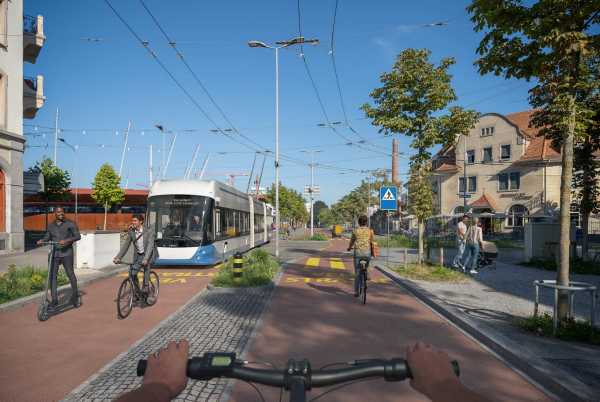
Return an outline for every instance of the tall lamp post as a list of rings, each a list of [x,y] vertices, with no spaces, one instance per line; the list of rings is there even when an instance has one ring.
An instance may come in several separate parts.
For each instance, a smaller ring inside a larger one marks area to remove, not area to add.
[[[298,37],[285,41],[279,41],[275,43],[278,46],[272,46],[260,41],[252,40],[248,42],[248,46],[252,48],[266,48],[275,50],[275,136],[275,168],[276,172],[275,193],[276,226],[275,241],[275,253],[276,257],[279,257],[279,234],[280,224],[279,201],[279,60],[278,62],[279,49],[304,43],[316,45],[319,43],[319,39],[313,39],[307,40],[302,37]]]
[[[304,150],[300,152],[311,154],[311,162],[310,166],[311,170],[311,179],[309,192],[310,198],[310,237],[314,236],[314,169],[315,165],[314,160],[314,154],[322,152],[321,150]]]
[[[75,221],[77,225],[78,223],[78,187],[76,181],[77,183],[77,152],[78,146],[76,145],[74,146],[67,142],[64,138],[58,136],[57,140],[63,143],[71,149],[74,153],[74,164],[73,173],[75,184]]]

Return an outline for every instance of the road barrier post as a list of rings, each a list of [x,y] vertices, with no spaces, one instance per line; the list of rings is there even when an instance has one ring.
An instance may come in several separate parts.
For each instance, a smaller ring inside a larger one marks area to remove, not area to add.
[[[243,265],[243,257],[241,253],[237,253],[234,255],[233,264],[233,275],[234,283],[239,284],[240,284],[242,275]]]

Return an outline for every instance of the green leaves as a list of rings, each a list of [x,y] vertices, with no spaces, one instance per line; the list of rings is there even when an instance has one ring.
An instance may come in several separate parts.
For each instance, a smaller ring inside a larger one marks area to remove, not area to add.
[[[410,174],[408,184],[408,193],[410,213],[417,217],[420,222],[423,222],[433,214],[433,193],[430,178],[431,172],[427,166],[413,166],[410,170]]]
[[[299,223],[308,221],[309,215],[306,209],[305,204],[306,201],[300,193],[290,188],[284,186],[280,184],[279,187],[280,217],[282,221],[286,220],[292,222]],[[275,185],[273,184],[267,193],[267,200],[270,204],[275,205]]]
[[[41,193],[49,201],[63,201],[68,198],[70,183],[70,176],[68,172],[57,167],[50,158],[46,158],[29,169],[30,172],[41,172],[44,177],[45,191]]]
[[[120,187],[120,178],[111,165],[105,163],[100,168],[96,175],[92,185],[93,188],[92,197],[98,204],[103,205],[107,208],[111,206],[119,203],[124,200],[124,192]]]

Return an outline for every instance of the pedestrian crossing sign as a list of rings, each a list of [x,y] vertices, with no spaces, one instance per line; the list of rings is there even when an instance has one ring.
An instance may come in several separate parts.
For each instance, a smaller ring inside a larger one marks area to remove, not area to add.
[[[384,210],[397,211],[397,187],[380,187],[380,209]]]

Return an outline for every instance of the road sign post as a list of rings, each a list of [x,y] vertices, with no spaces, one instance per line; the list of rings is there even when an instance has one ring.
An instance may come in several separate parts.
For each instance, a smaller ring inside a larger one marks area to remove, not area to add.
[[[389,265],[390,243],[390,215],[391,211],[397,211],[398,200],[396,187],[380,187],[380,209],[386,211],[387,219],[387,245],[386,266]]]

